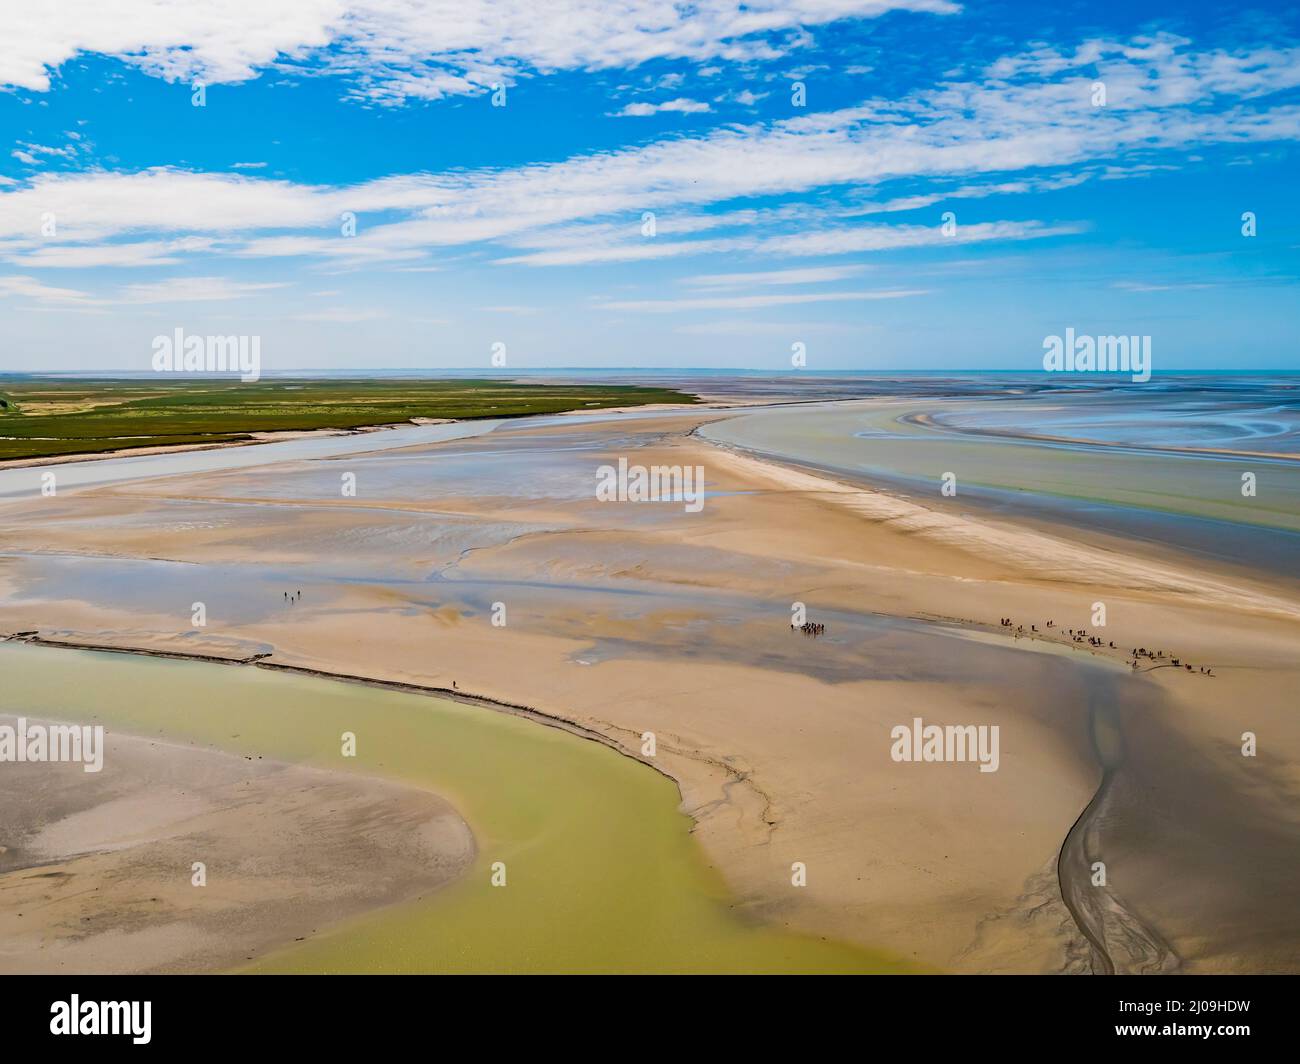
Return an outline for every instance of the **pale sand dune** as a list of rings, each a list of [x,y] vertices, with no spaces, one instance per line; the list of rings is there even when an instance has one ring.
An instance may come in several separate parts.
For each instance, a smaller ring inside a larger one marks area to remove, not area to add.
[[[1046,532],[936,509],[721,450],[685,434],[708,415],[696,413],[590,427],[590,464],[637,447],[637,461],[704,464],[710,489],[725,492],[689,519],[582,499],[447,494],[436,482],[355,502],[372,522],[377,511],[444,513],[538,526],[459,558],[444,582],[346,582],[314,576],[305,605],[218,623],[200,635],[160,606],[98,598],[91,590],[0,601],[0,626],[105,643],[245,656],[272,648],[274,662],[460,690],[527,705],[604,733],[636,757],[644,730],[658,735],[656,765],[678,780],[697,835],[748,911],[771,921],[890,949],[936,967],[961,971],[1087,971],[1089,952],[1056,887],[1055,854],[1100,781],[1085,706],[1096,697],[1119,712],[1131,745],[1099,834],[1117,899],[1168,942],[1182,970],[1300,969],[1294,893],[1282,873],[1293,869],[1300,733],[1289,692],[1297,688],[1297,604],[1264,584],[1144,551],[1104,551],[1072,541],[1068,529]],[[320,573],[349,562],[349,504],[281,495],[252,507],[229,506],[260,482],[242,474],[187,478],[85,493],[75,502],[76,523],[31,524],[32,502],[0,509],[0,525],[14,544],[250,567],[312,553]],[[993,775],[966,765],[900,765],[888,760],[889,728],[916,715],[938,723],[1000,724],[1004,763]],[[1122,649],[1098,653],[1047,638],[1011,640],[997,618],[1086,627],[1098,598],[1110,611],[1106,637]],[[1122,652],[1135,645],[1167,647],[1215,668],[1215,679],[1163,670],[1130,674]],[[225,525],[162,534],[139,516],[172,517],[170,495],[222,508]],[[826,640],[808,642],[788,629],[791,602],[804,601],[814,617],[841,611]],[[1198,807],[1191,792],[1214,795],[1223,813],[1200,839],[1178,809]],[[403,571],[444,565],[419,539],[403,540],[390,565]],[[870,617],[949,619],[950,628],[873,630]],[[1236,872],[1215,879],[1214,855],[1234,823]],[[1242,760],[1235,744],[1245,727],[1267,737],[1265,758]],[[1256,891],[1247,868],[1271,847],[1277,867]],[[583,588],[672,593],[663,603],[588,593]],[[510,601],[510,625],[492,628],[485,607],[497,596]],[[508,432],[533,440],[575,429],[520,426]],[[137,517],[128,532],[100,519],[127,509]],[[808,864],[808,887],[790,887],[791,862]],[[39,561],[27,559],[8,578],[21,587]],[[1145,816],[1142,788],[1161,794]],[[1260,933],[1244,927],[1253,902]],[[1158,838],[1178,839],[1172,855]]]
[[[29,974],[221,971],[346,918],[435,889],[465,871],[474,857],[474,839],[460,817],[437,795],[365,777],[273,763],[109,732],[103,771],[85,774],[79,765],[6,764],[0,772],[0,803],[5,810],[0,839],[0,972]],[[192,864],[206,864],[207,886],[192,885]]]

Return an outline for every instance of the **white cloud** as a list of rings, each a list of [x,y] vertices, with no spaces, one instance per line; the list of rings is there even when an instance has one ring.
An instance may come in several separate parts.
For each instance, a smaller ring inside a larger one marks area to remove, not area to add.
[[[51,72],[82,52],[109,55],[173,82],[197,78],[211,84],[246,81],[283,60],[308,60],[353,79],[357,94],[386,102],[474,93],[495,81],[560,70],[629,68],[656,58],[740,61],[778,57],[806,42],[805,28],[844,18],[873,18],[894,9],[947,14],[959,9],[947,0],[770,0],[743,6],[728,0],[700,0],[688,6],[665,0],[342,0],[293,0],[292,4],[257,0],[52,0],[21,5],[6,13],[5,33],[0,41],[0,84],[46,92]]]
[[[742,287],[746,285],[774,285],[778,286],[823,283],[842,280],[860,273],[865,267],[858,265],[847,265],[721,274],[699,275],[683,278],[684,283],[707,287]]]
[[[84,291],[47,285],[29,276],[11,275],[0,277],[0,294],[18,296],[46,304],[91,307],[103,307],[127,304],[141,305],[167,303],[183,303],[231,300],[286,286],[282,283],[257,283],[237,282],[218,277],[177,278],[155,283],[125,285],[109,297],[97,296]]]
[[[1164,284],[1141,282],[1119,281],[1112,286],[1118,289],[1138,293],[1148,293],[1170,291],[1201,290],[1217,287],[1210,283],[1174,283]]]
[[[639,261],[706,254],[744,254],[757,256],[814,257],[999,241],[1024,241],[1079,234],[1087,229],[1080,223],[1047,224],[1039,221],[1001,221],[960,225],[951,237],[938,225],[884,225],[845,227],[840,212],[810,212],[794,232],[778,233],[769,226],[757,226],[742,235],[724,236],[696,240],[634,239],[623,229],[615,233],[602,226],[573,227],[562,231],[566,237],[540,250],[504,258],[503,263],[536,266],[566,266]],[[717,226],[743,224],[728,214],[714,219]]]
[[[133,284],[122,287],[115,298],[115,302],[138,304],[205,302],[231,300],[287,286],[280,282],[258,283],[238,282],[219,277],[186,277],[146,284]]]
[[[571,246],[510,256],[497,260],[500,265],[525,265],[534,267],[588,265],[653,261],[684,256],[742,250],[744,242],[732,239],[722,240],[675,241],[656,241],[646,240],[639,243],[620,243],[602,247],[577,243]]]
[[[1086,227],[1077,223],[1049,225],[1036,221],[1020,222],[1001,221],[959,226],[952,236],[945,235],[939,226],[872,226],[790,234],[765,240],[758,247],[768,254],[799,256],[814,256],[869,252],[949,244],[962,244],[1001,240],[1024,240],[1076,234],[1085,231]]]
[[[902,299],[927,294],[925,290],[887,290],[821,293],[766,293],[753,295],[657,300],[621,301],[606,301],[595,304],[602,309],[657,313],[673,313],[698,310],[750,310],[776,306],[831,302],[851,302]]]
[[[74,143],[60,147],[47,146],[26,142],[18,142],[21,148],[26,149],[21,153],[16,151],[12,153],[15,157],[24,156],[23,161],[30,161],[40,156],[69,159],[75,158],[77,153],[77,147]]]
[[[96,171],[39,175],[23,187],[0,194],[0,237],[37,237],[43,213],[54,217],[60,239],[86,241],[146,231],[163,233],[230,232],[253,229],[280,229],[337,224],[339,205],[314,187],[227,174],[206,174],[162,168],[130,173]]]
[[[619,111],[612,113],[614,117],[643,117],[663,112],[684,113],[703,113],[711,111],[710,105],[704,102],[683,98],[678,98],[655,104],[643,102],[630,103]]]
[[[520,167],[391,176],[348,187],[315,186],[233,173],[209,174],[163,168],[128,174],[100,171],[48,174],[0,190],[0,254],[24,266],[59,264],[111,241],[133,241],[135,249],[102,252],[105,263],[203,253],[249,258],[304,257],[338,270],[368,265],[421,270],[440,249],[492,245],[508,249],[497,261],[534,266],[647,261],[712,252],[797,256],[842,255],[939,244],[1038,239],[1081,232],[1079,224],[969,219],[962,209],[954,237],[940,237],[937,216],[930,225],[863,226],[859,216],[930,207],[945,200],[1051,191],[1096,175],[1132,176],[1146,172],[1150,151],[1188,152],[1211,145],[1300,140],[1300,105],[1256,98],[1262,86],[1300,83],[1300,48],[1270,46],[1247,52],[1188,53],[1177,41],[1159,38],[1124,46],[1097,45],[1085,54],[1101,56],[1113,106],[1092,107],[1088,91],[1093,75],[1036,83],[1033,70],[1054,60],[1038,51],[995,65],[995,77],[947,82],[902,101],[869,100],[859,106],[760,124],[726,126],[705,134]],[[828,197],[821,207],[794,205],[743,209],[745,199],[794,196],[835,188],[852,190],[851,206]],[[866,197],[899,180],[931,182],[923,192],[864,202]],[[185,233],[208,239],[206,247],[160,249],[155,242]],[[39,237],[41,218],[49,212],[57,219],[60,251]],[[357,236],[342,237],[339,217],[347,210],[358,216]],[[657,236],[644,238],[638,230],[645,210],[655,212]],[[1054,61],[1074,65],[1074,51]]]
[[[99,302],[87,293],[78,290],[47,285],[30,276],[13,275],[0,277],[0,294],[19,296],[45,303],[90,306]]]
[[[215,245],[215,241],[206,238],[193,237],[166,241],[147,241],[94,245],[51,244],[11,256],[9,260],[24,267],[47,268],[141,267],[178,264],[182,261],[181,254],[209,250]]]

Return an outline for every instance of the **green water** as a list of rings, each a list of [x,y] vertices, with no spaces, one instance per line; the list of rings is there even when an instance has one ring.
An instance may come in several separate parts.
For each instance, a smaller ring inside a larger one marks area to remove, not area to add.
[[[856,972],[908,970],[905,962],[852,947],[751,924],[735,914],[719,876],[706,864],[671,780],[597,743],[505,713],[430,697],[250,668],[0,644],[0,712],[106,724],[107,729],[210,746],[241,755],[260,756],[386,777],[432,789],[450,800],[473,828],[480,853],[467,875],[442,891],[347,923],[258,961],[248,970],[262,972]],[[340,736],[347,730],[357,735],[357,757],[341,757]],[[491,865],[506,863],[506,886],[491,886]]]

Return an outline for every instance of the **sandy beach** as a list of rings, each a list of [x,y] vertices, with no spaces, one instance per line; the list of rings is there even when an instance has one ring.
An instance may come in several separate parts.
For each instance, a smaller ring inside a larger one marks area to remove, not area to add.
[[[9,499],[1,506],[0,630],[73,643],[216,655],[447,689],[529,707],[591,731],[674,778],[698,841],[748,917],[779,927],[891,952],[929,970],[997,972],[1300,970],[1295,865],[1300,727],[1291,708],[1300,604],[1285,587],[1144,543],[1099,545],[1037,522],[1031,527],[967,510],[959,500],[908,498],[713,445],[693,430],[734,412],[691,410],[628,419],[516,421],[479,437],[383,450],[382,435],[367,453],[85,487],[65,497]],[[1000,727],[1000,770],[891,761],[890,729],[915,719]],[[674,502],[598,504],[591,495],[594,469],[623,455],[645,465],[702,466],[709,495],[697,514]],[[218,839],[244,830],[220,788],[259,787],[257,805],[276,810],[319,785],[286,768],[250,780],[215,770],[201,811]],[[49,855],[97,878],[162,844],[152,836],[135,847],[76,857],[72,828],[57,821],[30,828],[65,841]],[[362,868],[391,858],[323,849],[356,905],[382,905],[395,895],[367,895]],[[125,952],[139,969],[191,965],[194,952],[143,941]],[[428,794],[406,797],[395,835],[450,812]],[[122,759],[138,802],[161,767],[143,753]],[[464,841],[441,849],[439,881],[459,868]],[[826,633],[811,640],[790,627],[799,605]],[[384,889],[404,893],[434,885],[411,870]],[[1080,890],[1095,861],[1106,864],[1106,886]],[[1159,648],[1170,657],[1130,664],[1132,647]],[[339,496],[339,473],[357,473],[357,496]],[[265,948],[272,936],[249,935],[235,952]],[[1105,632],[1101,646],[1076,641],[1068,631]],[[1241,756],[1245,731],[1258,735],[1258,756]],[[377,791],[349,794],[360,815]],[[192,625],[192,605],[206,604],[207,625]],[[86,794],[89,810],[124,799]],[[1092,621],[1098,601],[1107,606],[1104,630]],[[806,886],[791,883],[795,864],[806,868]],[[335,913],[302,913],[314,927]]]

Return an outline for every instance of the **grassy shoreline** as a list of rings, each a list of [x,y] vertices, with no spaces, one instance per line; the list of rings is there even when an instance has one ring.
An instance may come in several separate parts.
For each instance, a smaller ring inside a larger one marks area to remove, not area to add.
[[[619,385],[535,384],[490,380],[348,380],[296,379],[247,383],[228,379],[141,380],[21,378],[0,381],[0,462],[99,454],[148,448],[254,443],[256,434],[365,429],[423,419],[466,420],[525,416],[657,404],[695,404],[698,398],[672,389]]]

